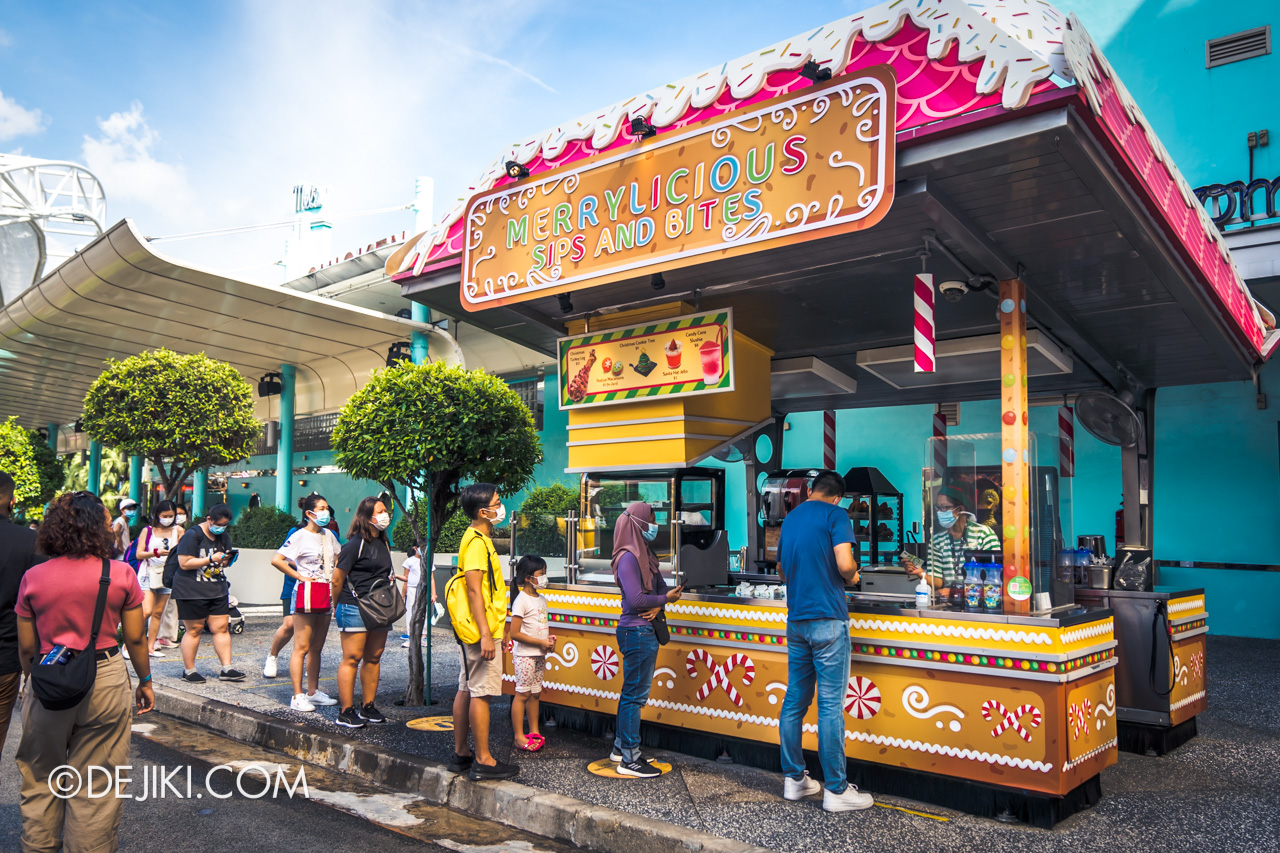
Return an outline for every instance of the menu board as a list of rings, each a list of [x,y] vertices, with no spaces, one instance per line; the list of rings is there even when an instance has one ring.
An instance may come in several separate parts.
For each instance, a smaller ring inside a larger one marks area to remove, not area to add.
[[[666,395],[688,395],[730,391],[734,389],[732,346],[732,311],[727,309],[718,312],[694,314],[635,327],[612,329],[559,339],[559,405],[562,410],[621,403]]]

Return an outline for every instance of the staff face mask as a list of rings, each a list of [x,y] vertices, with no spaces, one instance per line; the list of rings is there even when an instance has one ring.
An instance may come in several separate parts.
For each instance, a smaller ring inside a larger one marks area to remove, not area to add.
[[[941,526],[948,529],[955,525],[956,519],[956,514],[954,510],[938,510],[937,515],[938,522]]]

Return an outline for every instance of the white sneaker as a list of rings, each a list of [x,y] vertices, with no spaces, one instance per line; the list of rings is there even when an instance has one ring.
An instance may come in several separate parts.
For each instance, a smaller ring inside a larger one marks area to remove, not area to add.
[[[268,655],[265,660],[263,668],[263,676],[267,678],[272,678],[276,677],[278,672],[277,657],[273,655]]]
[[[406,640],[401,644],[401,648],[407,649],[410,648],[411,642]]]
[[[337,700],[332,698],[324,691],[318,690],[305,696],[313,705],[322,706],[330,706],[338,704]]]
[[[315,705],[308,699],[307,695],[303,693],[299,693],[294,695],[289,706],[294,710],[305,712],[316,711]]]
[[[859,792],[855,785],[850,784],[843,793],[837,794],[833,793],[829,790],[824,790],[823,809],[828,812],[840,812],[855,811],[870,808],[874,803],[873,797],[869,794]]]
[[[120,648],[122,656],[125,660],[130,660],[130,655],[127,647],[121,644]]]
[[[815,780],[810,778],[808,771],[806,770],[801,780],[794,780],[789,777],[784,777],[784,799],[792,801],[797,801],[821,792],[823,788],[821,784]]]

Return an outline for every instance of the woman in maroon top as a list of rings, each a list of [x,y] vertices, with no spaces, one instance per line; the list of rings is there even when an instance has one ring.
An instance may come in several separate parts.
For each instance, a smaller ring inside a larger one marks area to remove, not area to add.
[[[114,849],[124,800],[103,792],[107,784],[98,773],[91,797],[89,767],[117,768],[128,764],[132,714],[129,675],[116,642],[116,624],[123,624],[125,641],[140,682],[134,693],[139,713],[150,711],[154,704],[142,615],[143,596],[135,573],[126,563],[111,560],[106,604],[94,650],[87,649],[104,560],[110,558],[115,541],[110,516],[98,497],[88,492],[61,495],[52,503],[37,536],[36,550],[51,559],[28,570],[20,583],[17,606],[20,659],[24,674],[29,676],[34,659],[59,645],[97,656],[95,683],[91,691],[74,709],[48,711],[35,695],[28,679],[23,704],[23,734],[16,755],[21,777],[22,850],[58,850],[65,839],[77,849]],[[53,780],[60,786],[57,795],[50,787],[51,773],[64,764],[74,769],[84,783],[76,786],[65,770]]]

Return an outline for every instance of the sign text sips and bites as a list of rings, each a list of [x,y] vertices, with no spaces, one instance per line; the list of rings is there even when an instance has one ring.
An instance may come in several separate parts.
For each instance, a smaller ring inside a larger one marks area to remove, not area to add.
[[[893,199],[895,83],[891,68],[880,66],[681,128],[669,128],[655,138],[475,196],[468,207],[461,287],[463,306],[477,310],[871,227],[885,215]]]

